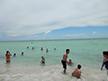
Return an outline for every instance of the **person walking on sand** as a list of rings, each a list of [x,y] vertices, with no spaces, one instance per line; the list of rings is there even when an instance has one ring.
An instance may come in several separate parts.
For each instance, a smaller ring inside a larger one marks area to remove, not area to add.
[[[104,51],[103,54],[104,57],[103,60],[101,68],[102,71],[103,69],[104,64],[105,66],[105,67],[107,70],[107,76],[108,74],[108,51]]]
[[[66,73],[67,66],[66,63],[69,64],[68,60],[67,62],[68,55],[70,51],[69,49],[66,49],[66,54],[65,52],[61,61],[62,64],[64,69],[64,73]]]
[[[9,51],[6,51],[6,55],[5,53],[6,58],[6,62],[9,63],[10,63],[11,59],[10,57],[11,55]]]
[[[81,75],[81,70],[80,72],[81,66],[82,65],[78,65],[77,68],[76,67],[73,73],[72,71],[72,76],[77,77],[79,79]]]

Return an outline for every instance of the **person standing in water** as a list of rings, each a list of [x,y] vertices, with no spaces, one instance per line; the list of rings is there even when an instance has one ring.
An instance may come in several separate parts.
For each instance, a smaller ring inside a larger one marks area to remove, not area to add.
[[[103,69],[103,67],[104,65],[107,70],[107,76],[108,74],[108,51],[104,51],[103,54],[104,57],[103,60],[101,68],[102,71]]]
[[[44,56],[41,57],[42,59],[40,63],[45,65],[45,60]]]
[[[10,63],[11,59],[10,57],[11,55],[9,51],[6,51],[6,55],[5,53],[6,58],[6,62],[9,63]]]
[[[69,62],[67,60],[68,55],[70,51],[69,49],[66,49],[66,54],[65,52],[61,61],[62,64],[64,69],[64,73],[66,73],[66,69],[67,67],[66,63],[69,64]]]

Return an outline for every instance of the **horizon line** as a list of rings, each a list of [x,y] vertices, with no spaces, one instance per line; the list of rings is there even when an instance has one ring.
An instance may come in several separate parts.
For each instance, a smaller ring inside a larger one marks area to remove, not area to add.
[[[88,40],[93,39],[91,40],[96,39],[108,39],[108,38],[77,38],[75,39],[50,39],[38,40],[16,40],[4,41],[0,41],[1,42],[19,42],[32,41],[55,41],[68,40]]]

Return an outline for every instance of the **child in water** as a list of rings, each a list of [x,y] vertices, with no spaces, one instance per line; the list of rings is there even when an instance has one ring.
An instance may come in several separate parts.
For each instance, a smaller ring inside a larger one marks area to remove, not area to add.
[[[69,65],[72,64],[74,63],[72,62],[71,59],[69,59]]]
[[[16,57],[16,53],[14,53],[13,57]]]
[[[44,64],[45,64],[45,59],[42,55],[41,59],[42,58],[41,62],[39,63]]]

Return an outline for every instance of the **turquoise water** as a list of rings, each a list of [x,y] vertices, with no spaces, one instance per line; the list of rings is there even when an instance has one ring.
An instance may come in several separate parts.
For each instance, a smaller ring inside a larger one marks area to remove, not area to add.
[[[93,70],[95,69],[100,70],[102,63],[103,58],[102,53],[104,51],[108,51],[108,39],[91,39],[87,40],[68,40],[44,41],[32,41],[8,42],[0,42],[0,66],[3,66],[0,69],[5,69],[2,71],[0,71],[0,74],[7,74],[11,72],[10,68],[11,69],[13,69],[13,66],[15,71],[16,69],[14,68],[20,69],[20,70],[17,74],[23,71],[19,68],[25,68],[27,70],[29,68],[33,69],[34,67],[39,69],[39,68],[43,69],[44,68],[48,69],[46,71],[42,70],[45,72],[50,70],[52,71],[51,67],[52,68],[53,67],[62,71],[63,69],[61,64],[61,60],[64,53],[67,48],[70,49],[70,54],[69,52],[68,58],[67,60],[71,59],[72,60],[74,64],[72,66],[68,66],[68,70],[67,71],[70,71],[72,67],[74,71],[74,68],[79,64],[83,65],[81,66],[83,67],[82,69],[84,70],[83,68],[89,68],[89,69]],[[7,50],[13,55],[15,53],[16,53],[16,57],[12,57],[11,55],[11,63],[8,65],[6,64],[5,59],[5,54]],[[41,56],[44,56],[45,58],[45,62],[46,62],[45,66],[40,66]],[[47,53],[46,54],[46,50],[48,47],[49,52]],[[24,52],[24,56],[21,56],[21,52]],[[3,78],[0,80],[4,81],[8,81]],[[43,47],[43,51],[41,51],[41,47]],[[70,81],[70,77],[67,80],[67,81]],[[82,77],[84,78],[85,81],[86,81],[87,78]],[[27,45],[30,48],[28,49],[27,50]],[[7,67],[9,71],[7,73],[7,69],[6,69]],[[70,76],[69,73],[71,72],[68,72],[67,76],[68,75]],[[32,50],[32,47],[34,47],[34,50]],[[28,73],[33,71],[30,70]],[[52,81],[56,80],[54,79],[52,79]],[[94,81],[95,81],[95,79],[91,80]],[[105,68],[104,70],[104,71],[106,72]],[[89,79],[88,81],[91,79],[89,77]],[[73,79],[75,81],[77,80],[75,78],[75,80]],[[62,80],[62,81],[66,81],[66,80]],[[38,79],[41,81],[43,81],[39,79],[41,78]],[[56,48],[56,50],[53,49]],[[49,66],[49,70],[48,68]],[[40,73],[39,71],[38,73]],[[47,76],[46,78],[48,78]],[[57,78],[56,76],[55,78]],[[32,80],[34,80],[33,78]],[[47,79],[46,81],[48,81]],[[25,71],[24,72],[25,74]],[[18,76],[17,77],[18,79]]]

